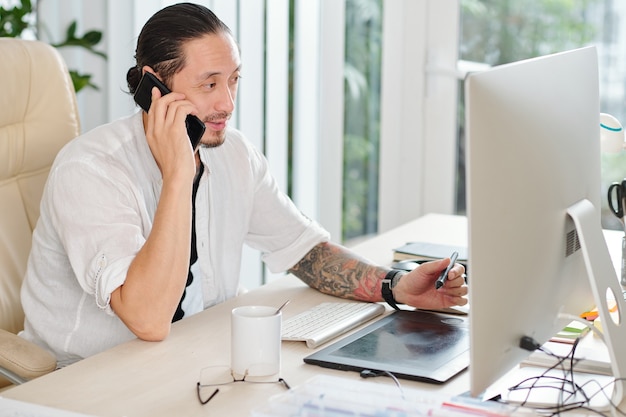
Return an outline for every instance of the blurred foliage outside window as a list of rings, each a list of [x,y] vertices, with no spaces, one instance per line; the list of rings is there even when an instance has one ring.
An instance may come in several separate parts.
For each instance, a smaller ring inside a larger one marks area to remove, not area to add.
[[[379,141],[380,135],[380,95],[382,48],[382,0],[346,0],[345,68],[344,72],[345,88],[344,131],[343,203],[342,237],[344,241],[377,232],[378,218]]]
[[[601,111],[612,114],[626,125],[626,2],[615,0],[460,0],[460,24],[459,59],[493,66],[595,44],[599,50]],[[345,106],[344,155],[343,239],[346,240],[377,232],[379,138],[380,134],[380,80],[383,0],[346,0]],[[609,228],[620,228],[620,224],[606,209],[606,191],[610,183],[626,177],[626,152],[613,155],[602,155],[602,182],[603,226]],[[464,215],[465,211],[463,84],[459,81],[458,131],[457,212]]]
[[[486,63],[493,66],[590,45],[597,45],[599,60],[601,112],[610,113],[626,124],[625,92],[626,88],[626,30],[622,29],[626,24],[626,2],[619,0],[460,0],[461,8],[459,59],[467,61]],[[626,178],[626,151],[619,154],[602,156],[602,184],[603,226],[607,228],[621,228],[620,222],[606,209],[606,193],[609,183]],[[463,87],[460,81],[459,96],[459,148],[457,186],[457,213],[465,214],[464,145],[464,128]]]

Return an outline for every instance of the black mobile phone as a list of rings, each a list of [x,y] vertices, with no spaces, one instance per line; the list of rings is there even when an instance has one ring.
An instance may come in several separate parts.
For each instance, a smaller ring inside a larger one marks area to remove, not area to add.
[[[160,91],[163,96],[171,92],[168,87],[163,84],[153,73],[145,72],[140,81],[134,95],[134,100],[144,111],[148,112],[151,104],[151,96],[152,88],[156,86]],[[186,127],[188,136],[195,151],[205,131],[206,127],[202,121],[197,116],[189,114],[186,118]]]

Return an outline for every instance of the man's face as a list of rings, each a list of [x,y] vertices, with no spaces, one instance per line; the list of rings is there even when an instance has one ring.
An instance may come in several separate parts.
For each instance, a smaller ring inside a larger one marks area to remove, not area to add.
[[[198,108],[198,116],[205,124],[206,130],[201,140],[202,144],[212,147],[219,146],[224,142],[227,123],[232,114],[237,91],[241,64],[238,48],[231,36],[226,34],[211,34],[185,42],[183,49],[185,64],[183,69],[176,73],[171,80],[171,90],[182,93]]]

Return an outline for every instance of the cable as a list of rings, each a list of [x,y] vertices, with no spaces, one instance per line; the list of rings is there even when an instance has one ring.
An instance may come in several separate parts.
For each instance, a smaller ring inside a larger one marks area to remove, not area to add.
[[[536,340],[529,336],[522,336],[519,343],[519,347],[526,350],[531,351],[531,352],[541,348],[541,344],[539,344]]]
[[[360,376],[363,378],[369,378],[383,376],[387,376],[391,378],[394,382],[398,388],[401,394],[402,399],[406,399],[404,393],[403,389],[399,381],[396,376],[392,373],[385,370],[377,371],[365,369],[360,372]]]
[[[525,379],[513,386],[509,387],[509,391],[526,391],[525,398],[520,401],[522,406],[533,408],[544,413],[550,413],[550,415],[556,415],[566,411],[579,410],[591,411],[602,416],[605,414],[590,408],[591,400],[598,395],[603,395],[612,409],[622,415],[626,415],[611,399],[606,391],[609,386],[615,383],[616,379],[605,385],[600,384],[597,380],[589,380],[581,385],[574,380],[574,368],[579,360],[574,355],[580,339],[576,339],[569,353],[565,356],[560,356],[551,352],[529,336],[520,337],[519,347],[531,351],[537,349],[554,358],[556,362],[539,375]],[[533,389],[554,389],[559,391],[559,400],[553,407],[533,407],[528,403]],[[597,391],[590,395],[590,384],[597,384]],[[548,374],[554,370],[563,372],[563,377]]]

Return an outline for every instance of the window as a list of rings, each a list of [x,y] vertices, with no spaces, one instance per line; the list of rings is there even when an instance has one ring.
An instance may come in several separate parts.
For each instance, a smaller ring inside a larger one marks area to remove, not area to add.
[[[455,161],[455,117],[457,85],[458,0],[347,0],[345,8],[345,78],[344,141],[342,237],[344,241],[374,233],[383,232],[429,212],[454,213]]]
[[[455,163],[456,146],[455,137],[457,74],[456,68],[458,35],[458,0],[382,0],[380,7],[376,1],[365,2],[375,10],[350,10],[350,7],[365,7],[357,2],[347,5],[346,51],[347,75],[351,65],[359,62],[370,91],[367,106],[361,106],[361,117],[368,117],[369,145],[367,162],[361,162],[360,171],[353,169],[353,165],[345,165],[344,176],[352,176],[354,172],[367,173],[368,184],[357,192],[369,194],[357,209],[352,208],[344,212],[344,222],[354,221],[348,217],[357,214],[363,216],[357,228],[346,224],[344,236],[351,238],[358,235],[359,228],[362,233],[384,232],[429,212],[454,213]],[[349,48],[355,48],[350,38],[359,27],[350,17],[355,11],[372,18],[360,20],[368,29],[361,28],[362,42],[367,42],[369,59],[351,60]],[[348,86],[345,91],[346,99],[345,123],[353,123],[353,103]],[[345,152],[350,152],[358,142],[351,137],[353,126],[345,126],[346,142]],[[345,193],[354,193],[349,177],[343,187]],[[378,108],[380,119],[374,120],[376,105],[372,102],[378,94]],[[381,13],[380,38],[377,34],[377,13]],[[380,69],[375,67],[378,54],[380,52]],[[374,80],[379,71],[380,85]],[[352,159],[346,154],[346,164]]]
[[[344,118],[344,137],[342,235],[343,240],[347,240],[365,235],[377,233],[378,227],[378,187],[379,165],[380,113],[380,97],[382,46],[382,0],[347,0],[346,5],[346,26],[344,75],[345,79]]]
[[[497,65],[589,45],[597,45],[599,59],[601,112],[612,114],[624,124],[626,120],[626,109],[624,105],[626,81],[626,36],[626,3],[612,0],[588,0],[566,1],[544,0],[530,1],[508,0],[460,0],[461,9],[459,50],[460,60]],[[622,228],[621,223],[607,210],[606,192],[610,183],[626,177],[626,152],[612,155],[603,155],[602,166],[603,224],[604,228]],[[459,148],[457,194],[457,212],[465,213],[465,193],[463,157],[464,138],[463,133],[463,89],[459,88],[459,103],[458,144]]]

